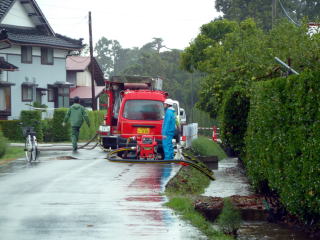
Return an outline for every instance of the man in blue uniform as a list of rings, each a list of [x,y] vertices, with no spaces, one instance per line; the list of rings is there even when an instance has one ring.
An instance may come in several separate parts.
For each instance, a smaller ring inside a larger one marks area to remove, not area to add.
[[[165,158],[163,159],[168,160],[174,159],[174,151],[173,147],[172,140],[174,136],[176,123],[176,118],[175,111],[173,107],[173,103],[172,99],[166,99],[164,103],[165,111],[165,116],[163,121],[162,130],[162,135],[163,139],[162,142]]]

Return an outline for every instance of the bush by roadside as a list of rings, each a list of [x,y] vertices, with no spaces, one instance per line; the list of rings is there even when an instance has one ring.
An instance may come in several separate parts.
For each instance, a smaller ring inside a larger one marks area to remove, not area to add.
[[[34,128],[34,130],[36,133],[37,140],[40,142],[43,141],[43,135],[41,117],[41,112],[36,110],[22,110],[20,114],[20,120],[22,124],[23,127],[29,126]]]
[[[221,160],[227,157],[227,156],[223,150],[219,145],[219,144],[203,136],[199,136],[198,138],[192,141],[192,146],[191,146],[193,151],[196,155],[207,156],[216,156]]]
[[[247,118],[249,110],[250,102],[248,95],[248,91],[240,87],[233,87],[235,88],[230,88],[227,92],[223,102],[220,114],[220,128],[221,136],[224,147],[230,151],[234,155],[238,157],[243,155],[245,146],[245,133],[247,129]]]
[[[20,125],[21,121],[19,120],[0,120],[0,128],[2,129],[3,133],[3,134],[8,140],[12,141],[16,141],[20,142],[23,141],[23,137],[22,130]]]
[[[0,156],[0,160],[4,161],[13,160],[24,156],[25,152],[24,154],[24,147],[18,147],[8,146],[5,154],[1,157]]]
[[[99,128],[100,125],[102,125],[106,111],[89,111],[88,114],[89,119],[90,123],[90,129],[85,122],[80,129],[80,133],[79,138],[81,140],[88,140],[92,138],[96,133]]]
[[[221,230],[226,234],[237,237],[237,232],[240,227],[241,223],[241,219],[240,212],[239,210],[235,208],[230,198],[225,198],[224,201],[224,205],[221,213],[218,217],[216,222]]]
[[[262,185],[262,183],[266,183],[271,190],[277,192],[283,205],[288,210],[290,214],[298,216],[305,223],[320,226],[320,163],[319,159],[320,151],[320,72],[315,73],[307,72],[294,77],[282,78],[258,83],[254,86],[249,115],[248,120],[248,127],[246,139],[246,152],[245,163],[249,177],[254,186],[259,189]]]
[[[58,108],[60,109],[55,109],[52,121],[52,132],[53,140],[54,142],[69,141],[70,139],[70,123],[68,123],[64,126],[62,126],[63,121],[66,114],[68,110],[67,108]]]
[[[7,149],[7,140],[4,136],[2,131],[0,127],[0,158],[6,153]]]

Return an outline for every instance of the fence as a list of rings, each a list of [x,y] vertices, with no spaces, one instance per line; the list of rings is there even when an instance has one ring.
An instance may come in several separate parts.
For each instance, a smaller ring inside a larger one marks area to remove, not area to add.
[[[187,148],[191,146],[192,141],[198,137],[198,123],[190,123],[192,124],[184,125],[183,128],[183,136],[187,137],[186,138],[186,146]]]

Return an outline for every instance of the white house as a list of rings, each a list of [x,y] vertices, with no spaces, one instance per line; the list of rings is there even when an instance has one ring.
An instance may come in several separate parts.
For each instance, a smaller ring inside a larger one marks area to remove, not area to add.
[[[29,109],[28,104],[35,102],[47,105],[50,108],[65,107],[69,107],[69,89],[70,85],[67,81],[66,70],[66,56],[79,52],[83,48],[82,39],[76,40],[55,33],[51,27],[37,4],[35,0],[0,0],[0,58],[3,58],[3,64],[10,64],[11,68],[7,69],[0,64],[0,119],[18,119],[20,115],[21,110]]]

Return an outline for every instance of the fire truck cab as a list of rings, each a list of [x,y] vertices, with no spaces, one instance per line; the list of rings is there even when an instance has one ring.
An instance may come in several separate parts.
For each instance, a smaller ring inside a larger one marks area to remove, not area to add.
[[[168,95],[166,92],[162,91],[162,79],[156,78],[133,76],[115,76],[106,82],[106,89],[105,91],[108,96],[108,108],[104,123],[99,129],[101,143],[105,149],[114,149],[126,147],[137,147],[137,144],[145,139],[150,142],[150,143],[155,151],[162,155],[162,137],[161,132],[164,115],[164,107],[163,103]]]

